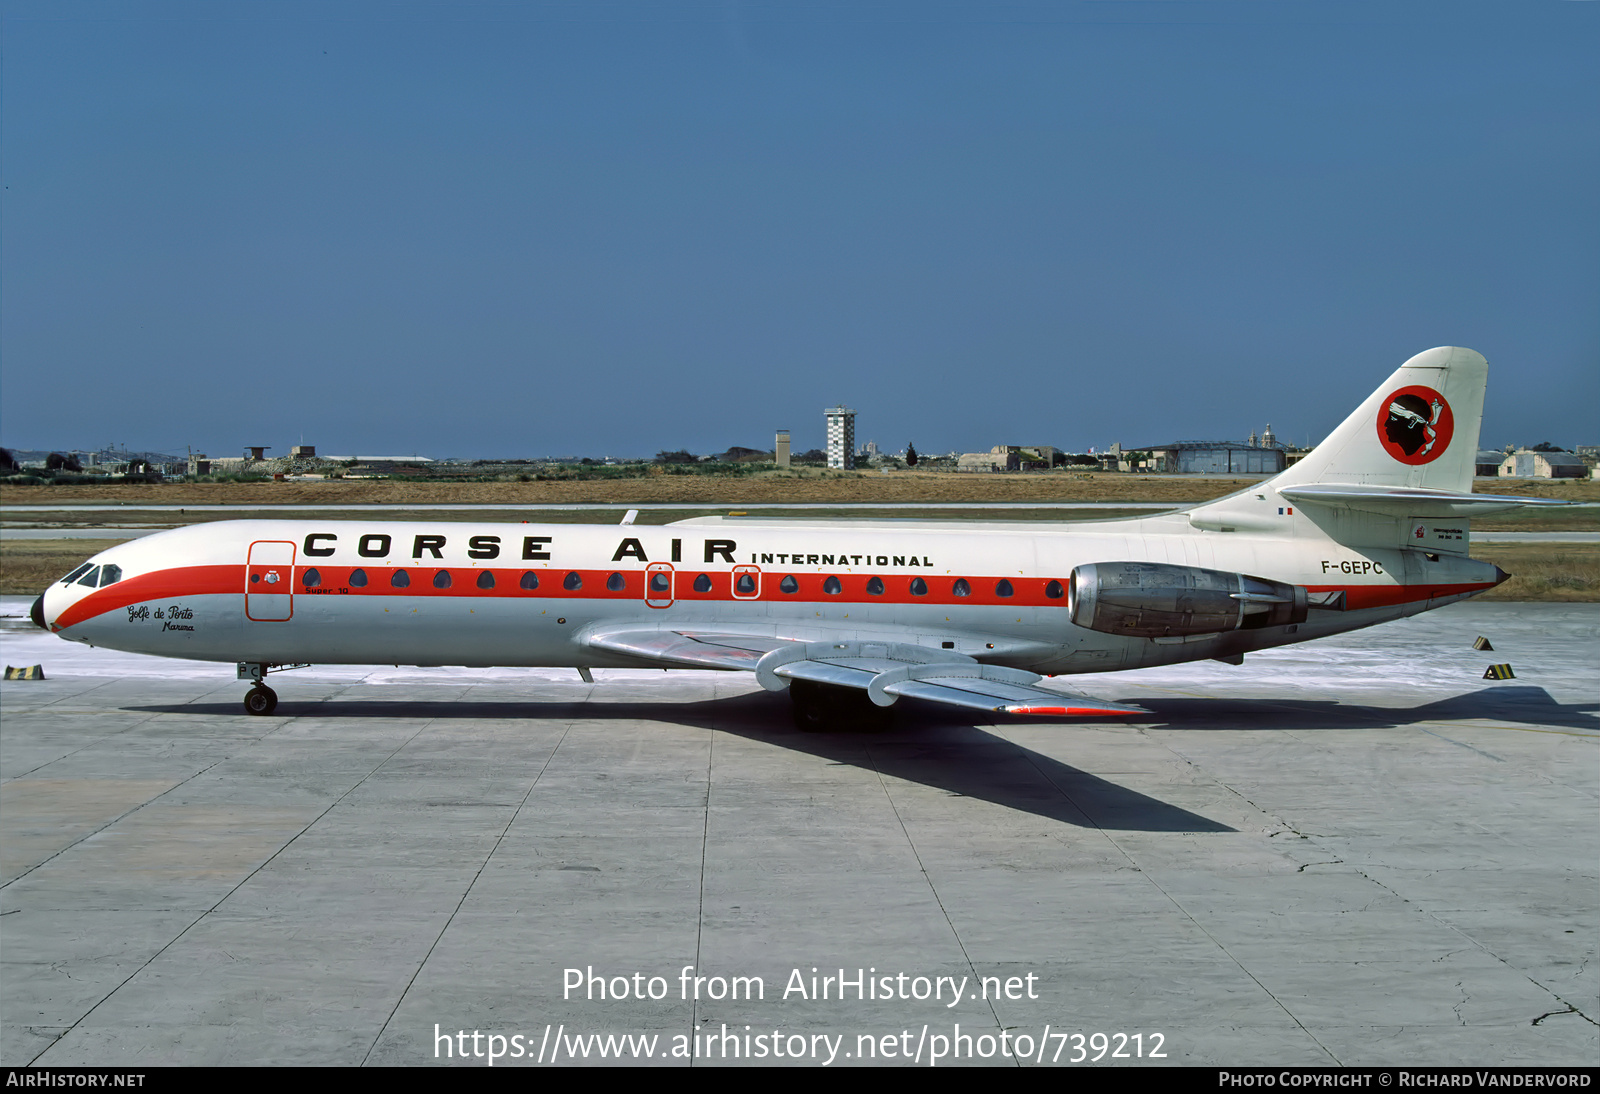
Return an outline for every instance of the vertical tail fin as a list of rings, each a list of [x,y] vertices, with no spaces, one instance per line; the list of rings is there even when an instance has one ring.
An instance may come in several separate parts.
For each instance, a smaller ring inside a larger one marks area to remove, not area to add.
[[[1304,459],[1266,484],[1274,488],[1311,483],[1344,483],[1471,492],[1488,371],[1486,358],[1470,349],[1441,346],[1411,357],[1352,414]]]

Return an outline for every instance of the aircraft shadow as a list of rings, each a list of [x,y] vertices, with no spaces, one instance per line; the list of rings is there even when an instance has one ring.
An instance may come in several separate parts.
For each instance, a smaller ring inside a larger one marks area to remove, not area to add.
[[[1075,826],[1118,831],[1181,832],[1229,832],[1228,826],[1102,778],[988,732],[957,709],[903,701],[894,729],[879,733],[803,733],[791,727],[787,697],[757,692],[698,702],[510,701],[396,701],[341,698],[319,702],[281,701],[278,715],[335,719],[521,720],[531,717],[585,721],[655,721],[709,729],[916,783],[955,796],[971,798]],[[1408,708],[1381,707],[1326,700],[1135,697],[1152,715],[1140,722],[1183,731],[1369,729],[1396,728],[1423,723],[1489,719],[1600,732],[1600,702],[1560,704],[1541,686],[1494,686]],[[135,705],[126,709],[163,714],[243,716],[235,703]],[[1031,719],[999,719],[1007,724],[1036,725]]]
[[[1133,700],[1153,713],[1155,721],[1167,723],[1167,728],[1189,730],[1301,730],[1403,727],[1423,722],[1493,720],[1600,732],[1600,702],[1562,704],[1539,686],[1493,686],[1412,707],[1385,707],[1324,700],[1213,698],[1138,698]]]
[[[521,720],[531,718],[583,721],[654,721],[710,729],[925,786],[958,797],[971,798],[1079,827],[1121,831],[1217,833],[1235,831],[1231,827],[1117,784],[987,732],[957,711],[905,702],[894,729],[879,733],[803,733],[792,727],[788,697],[758,692],[698,702],[528,702],[338,700],[323,702],[280,701],[276,715],[325,719]],[[244,716],[236,703],[129,705],[131,711],[178,715]]]

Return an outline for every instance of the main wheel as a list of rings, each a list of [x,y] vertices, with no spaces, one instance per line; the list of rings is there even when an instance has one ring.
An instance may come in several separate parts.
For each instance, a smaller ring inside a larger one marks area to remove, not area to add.
[[[874,705],[864,690],[831,686],[804,680],[793,680],[789,688],[795,726],[805,732],[879,732],[889,729],[893,720],[893,709]]]
[[[248,714],[265,716],[272,714],[276,707],[278,699],[275,692],[271,688],[259,683],[248,691],[243,701],[244,708]]]

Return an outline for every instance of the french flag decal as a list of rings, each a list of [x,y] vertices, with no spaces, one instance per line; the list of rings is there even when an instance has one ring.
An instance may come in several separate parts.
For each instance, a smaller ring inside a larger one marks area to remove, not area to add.
[[[1278,515],[1293,515],[1293,508],[1291,507],[1286,508],[1282,507],[1278,507]]]

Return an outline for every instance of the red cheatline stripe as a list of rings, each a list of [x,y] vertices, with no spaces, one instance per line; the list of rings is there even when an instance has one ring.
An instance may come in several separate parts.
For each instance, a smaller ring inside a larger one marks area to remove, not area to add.
[[[410,566],[404,567],[292,566],[295,596],[348,595],[613,601],[644,600],[644,570],[540,570]],[[1015,592],[1010,598],[994,595],[999,579],[993,577],[965,578],[972,592],[967,598],[952,595],[957,576],[923,576],[930,593],[922,597],[910,592],[913,575],[761,573],[756,596],[736,596],[730,571],[702,571],[711,583],[708,591],[696,592],[693,586],[701,571],[677,570],[670,596],[684,602],[762,601],[771,602],[968,606],[1039,607],[1066,608],[1068,599],[1046,597],[1045,592],[1051,577],[1007,578]],[[167,569],[134,576],[88,595],[63,612],[55,624],[63,628],[132,604],[188,596],[244,592],[249,568],[242,565],[209,565]],[[1307,586],[1309,593],[1345,591],[1347,610],[1382,607],[1480,591],[1494,586],[1493,582],[1419,586]],[[539,587],[528,591],[519,586],[523,573],[536,573]],[[781,593],[779,584],[785,576],[794,576],[798,587],[794,594]],[[563,584],[569,572],[581,576],[581,588],[569,591]],[[408,587],[392,587],[390,577],[402,571],[411,579]],[[830,576],[838,578],[842,592],[828,595],[823,588]],[[360,568],[369,579],[366,586],[350,585],[350,576]],[[481,590],[476,583],[485,572],[494,575],[495,587]],[[319,585],[307,589],[303,579],[308,570],[317,570]],[[449,587],[435,587],[435,576],[442,571],[450,575]],[[881,580],[885,592],[875,595],[866,590],[874,578]],[[622,589],[607,589],[607,581],[615,573],[622,577]],[[257,590],[282,595],[283,588]]]
[[[249,571],[292,569],[291,587],[257,585],[253,591],[274,595],[316,596],[343,595],[624,601],[645,599],[646,573],[641,570],[537,570],[443,567],[257,566],[180,567],[132,577],[83,598],[62,614],[56,625],[64,627],[131,604],[180,596],[243,592]],[[762,572],[755,596],[735,593],[733,572],[703,571],[711,584],[703,593],[693,587],[702,571],[678,570],[674,573],[672,599],[689,602],[723,602],[732,601],[970,605],[1066,608],[1067,598],[1044,595],[1050,578],[1009,578],[1015,594],[1009,598],[995,595],[998,578],[965,578],[972,592],[967,598],[953,595],[956,576],[926,577],[928,595],[911,594],[912,575],[835,574],[795,574],[797,592],[781,593],[782,572]],[[521,588],[521,578],[528,571],[537,575],[540,584],[533,591]],[[831,595],[823,589],[830,576],[839,578],[841,593]],[[571,591],[564,586],[569,573],[578,573],[582,587]],[[476,583],[485,572],[494,575],[494,587],[481,589]],[[368,579],[365,586],[350,585],[350,576],[361,569]],[[876,576],[883,582],[883,594],[868,593],[868,583]],[[392,575],[402,572],[411,580],[407,587],[392,586]],[[622,576],[622,589],[606,587],[613,573]],[[441,588],[434,584],[440,571],[449,574],[449,585]],[[315,570],[319,584],[306,587],[306,573]]]
[[[1496,582],[1479,582],[1435,585],[1405,585],[1373,586],[1349,585],[1307,586],[1308,594],[1345,591],[1346,610],[1357,610],[1398,605],[1482,591],[1495,587]]]
[[[235,593],[242,591],[244,566],[216,565],[174,568],[132,576],[105,588],[92,592],[66,609],[54,622],[58,628],[67,627],[107,612],[112,612],[133,604],[188,596]]]

